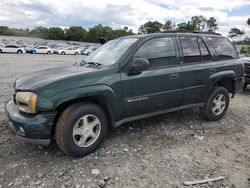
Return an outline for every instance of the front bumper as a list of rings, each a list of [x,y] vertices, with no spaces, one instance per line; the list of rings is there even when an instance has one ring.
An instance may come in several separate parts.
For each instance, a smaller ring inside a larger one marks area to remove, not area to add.
[[[248,75],[249,76],[245,76],[245,84],[250,84],[250,76]]]
[[[244,85],[244,78],[243,77],[239,77],[239,78],[234,79],[234,94],[235,94],[241,91]]]
[[[5,110],[7,118],[9,122],[9,126],[8,127],[12,133],[14,133],[17,137],[18,138],[24,141],[40,145],[49,145],[52,137],[52,133],[53,123],[57,112],[42,113],[34,115],[25,115],[20,113],[17,109],[15,104],[13,100],[9,100],[5,105]]]

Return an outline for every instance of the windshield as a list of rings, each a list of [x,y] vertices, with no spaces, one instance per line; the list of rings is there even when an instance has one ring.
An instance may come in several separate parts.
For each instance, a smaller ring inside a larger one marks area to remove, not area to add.
[[[106,43],[97,49],[86,58],[85,60],[88,64],[88,62],[92,62],[104,65],[110,65],[116,63],[123,54],[138,38],[121,38],[113,40],[112,40]]]

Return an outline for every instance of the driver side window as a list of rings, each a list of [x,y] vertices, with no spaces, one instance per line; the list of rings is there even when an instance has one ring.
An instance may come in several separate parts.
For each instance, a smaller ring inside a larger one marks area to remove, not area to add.
[[[145,42],[137,51],[134,55],[134,57],[136,57],[148,59],[151,65],[150,69],[151,68],[155,68],[168,66],[177,64],[176,63],[176,54],[175,49],[174,42],[172,37],[160,37],[162,38],[157,38],[151,39]]]

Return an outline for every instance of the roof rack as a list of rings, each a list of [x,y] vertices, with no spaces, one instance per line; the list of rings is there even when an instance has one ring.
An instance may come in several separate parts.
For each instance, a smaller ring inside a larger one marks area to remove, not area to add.
[[[205,34],[218,35],[222,35],[220,33],[212,32],[207,32],[199,31],[185,30],[168,30],[164,31],[160,31],[160,33],[190,33]]]

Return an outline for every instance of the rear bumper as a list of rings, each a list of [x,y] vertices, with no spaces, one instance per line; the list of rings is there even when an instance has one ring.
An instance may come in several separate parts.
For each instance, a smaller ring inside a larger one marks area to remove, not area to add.
[[[11,100],[6,103],[5,108],[6,115],[9,123],[8,127],[11,133],[12,132],[19,139],[24,141],[27,142],[40,145],[49,145],[51,140],[52,130],[54,119],[56,115],[56,112],[53,112],[34,115],[26,115],[22,114],[17,110],[16,106],[13,101],[14,100]]]

